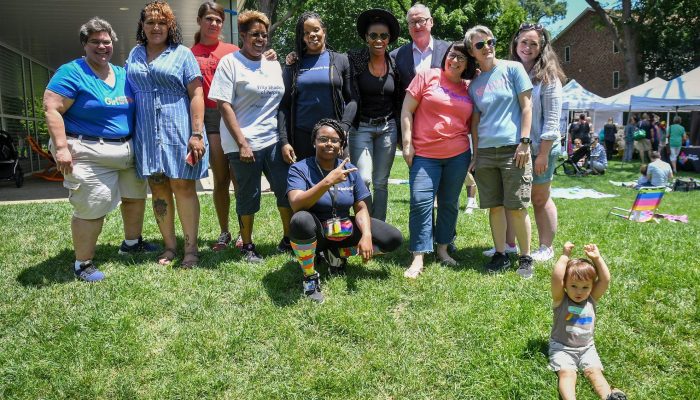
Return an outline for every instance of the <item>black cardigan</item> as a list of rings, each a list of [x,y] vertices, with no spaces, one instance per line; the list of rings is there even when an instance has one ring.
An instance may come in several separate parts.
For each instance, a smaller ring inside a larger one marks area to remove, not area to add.
[[[352,96],[351,81],[351,73],[348,58],[343,54],[329,50],[330,66],[329,70],[332,95],[335,111],[335,117],[349,130],[355,117],[357,109],[357,100]],[[297,91],[296,85],[298,74],[299,60],[296,64],[284,66],[283,77],[285,88],[285,92],[280,104],[278,112],[278,123],[279,139],[282,144],[289,144],[293,146],[295,123],[294,118],[296,105]]]
[[[362,48],[348,51],[348,58],[350,62],[350,67],[352,75],[353,96],[357,104],[357,111],[356,116],[353,122],[353,126],[357,128],[359,124],[359,118],[362,106],[360,99],[359,84],[359,77],[364,71],[368,69],[369,55],[369,50],[366,46]],[[385,52],[385,59],[388,65],[388,73],[393,75],[394,81],[394,90],[392,102],[393,116],[397,123],[397,129],[400,133],[401,128],[399,122],[404,93],[401,77],[393,59],[390,56],[388,52]]]

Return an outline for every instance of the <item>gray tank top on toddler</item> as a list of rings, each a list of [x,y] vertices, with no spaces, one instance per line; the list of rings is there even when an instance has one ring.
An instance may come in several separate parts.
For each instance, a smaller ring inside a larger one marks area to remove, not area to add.
[[[561,304],[553,310],[553,325],[551,333],[551,339],[564,345],[570,347],[585,347],[593,342],[593,338],[596,309],[596,303],[590,295],[584,302],[577,303],[572,300],[565,294]]]

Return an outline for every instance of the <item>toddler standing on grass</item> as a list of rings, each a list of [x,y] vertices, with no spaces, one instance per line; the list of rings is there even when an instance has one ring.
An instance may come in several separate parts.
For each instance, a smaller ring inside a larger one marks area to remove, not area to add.
[[[593,336],[597,302],[607,290],[611,279],[608,268],[595,244],[587,244],[583,249],[590,260],[581,258],[569,259],[575,244],[567,241],[563,249],[563,253],[557,262],[552,273],[551,286],[554,317],[549,346],[549,367],[557,373],[559,381],[559,393],[563,400],[575,399],[575,389],[578,368],[583,370],[584,376],[589,380],[600,399],[607,400],[623,400],[627,398],[623,392],[611,389],[602,372],[603,367],[596,350]]]

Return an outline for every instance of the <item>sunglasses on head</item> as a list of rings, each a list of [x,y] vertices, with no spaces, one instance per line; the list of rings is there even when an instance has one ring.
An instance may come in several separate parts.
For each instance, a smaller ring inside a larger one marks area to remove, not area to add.
[[[492,48],[495,47],[496,43],[497,42],[495,38],[492,38],[485,41],[480,41],[475,43],[474,46],[477,50],[479,50],[483,49],[487,45]]]
[[[389,39],[390,36],[389,33],[383,32],[384,33],[370,32],[367,36],[372,40],[376,40],[378,39],[385,40]]]
[[[522,23],[519,28],[519,31],[528,30],[535,30],[540,32],[544,29],[543,25],[538,23],[534,24],[530,23]]]

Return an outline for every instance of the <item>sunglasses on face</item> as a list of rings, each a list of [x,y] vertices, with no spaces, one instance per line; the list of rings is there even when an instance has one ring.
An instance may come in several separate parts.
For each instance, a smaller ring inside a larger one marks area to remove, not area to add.
[[[370,39],[374,41],[378,39],[385,40],[389,39],[390,36],[389,33],[384,32],[380,33],[375,32],[371,32],[367,34],[367,35]]]
[[[477,50],[480,50],[487,46],[494,48],[497,42],[495,38],[492,38],[485,41],[480,41],[475,43],[474,46]]]
[[[329,142],[334,145],[342,143],[340,138],[332,137],[321,136],[316,138],[317,143],[325,144]]]
[[[447,59],[451,59],[461,63],[466,61],[466,57],[460,54],[450,51],[447,55]]]
[[[257,32],[249,32],[248,35],[252,37],[257,39],[258,38],[267,39],[268,37],[268,33],[255,31]]]

